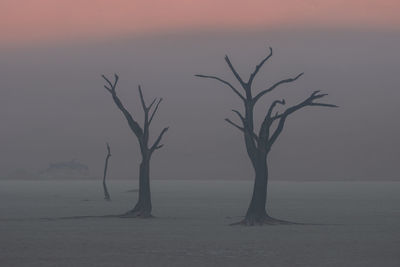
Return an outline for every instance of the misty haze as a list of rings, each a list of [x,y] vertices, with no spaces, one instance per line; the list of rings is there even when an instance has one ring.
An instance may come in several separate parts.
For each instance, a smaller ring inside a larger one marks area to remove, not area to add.
[[[398,180],[397,167],[400,128],[397,122],[399,92],[395,85],[399,83],[400,56],[397,50],[400,43],[399,34],[381,33],[304,31],[300,32],[277,32],[241,33],[221,33],[190,35],[169,35],[94,43],[82,45],[63,45],[7,51],[1,54],[0,73],[2,82],[0,114],[4,126],[1,133],[3,154],[7,154],[0,163],[2,178],[19,169],[35,172],[46,168],[49,163],[77,159],[88,165],[93,175],[99,176],[103,170],[98,166],[102,160],[105,140],[110,142],[116,151],[110,177],[131,178],[131,162],[138,162],[137,144],[124,123],[124,119],[110,101],[104,89],[100,75],[118,73],[121,77],[119,91],[130,111],[141,114],[140,103],[137,93],[137,84],[141,84],[149,98],[159,96],[164,98],[163,109],[154,125],[160,129],[163,121],[171,127],[167,146],[154,159],[156,166],[153,175],[159,179],[249,179],[250,166],[238,133],[232,132],[230,126],[222,120],[231,115],[231,110],[241,103],[222,85],[198,81],[193,75],[200,72],[216,74],[227,79],[233,79],[222,58],[228,53],[242,75],[249,74],[253,67],[267,52],[269,46],[274,47],[274,54],[255,82],[257,88],[267,87],[279,80],[304,72],[304,76],[295,83],[285,85],[265,99],[266,104],[277,98],[285,97],[289,103],[294,103],[309,92],[320,90],[329,93],[330,100],[342,108],[335,110],[305,110],[292,118],[270,158],[272,179],[287,180]],[[255,115],[260,119],[263,111],[261,104]]]
[[[399,91],[400,77],[400,21],[393,15],[400,7],[396,1],[362,3],[358,0],[320,3],[309,0],[277,3],[251,0],[252,6],[240,1],[205,1],[203,5],[175,0],[168,3],[157,0],[150,4],[125,1],[82,1],[80,12],[70,9],[70,5],[41,0],[34,7],[26,1],[19,6],[7,0],[0,5],[4,10],[0,54],[0,148],[0,266],[364,266],[399,266],[400,184],[398,165],[400,157]],[[268,20],[261,15],[268,10],[272,10]]]

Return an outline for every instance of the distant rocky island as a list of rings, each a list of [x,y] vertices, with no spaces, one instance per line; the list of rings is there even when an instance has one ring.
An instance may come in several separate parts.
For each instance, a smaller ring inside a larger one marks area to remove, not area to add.
[[[18,169],[13,172],[6,178],[11,179],[33,180],[38,179],[54,180],[65,179],[71,180],[72,179],[90,179],[95,177],[90,175],[89,167],[87,165],[76,160],[70,160],[70,161],[50,163],[47,169],[36,172],[29,171],[22,169]]]
[[[48,168],[46,170],[39,172],[39,178],[50,179],[71,179],[90,178],[90,174],[88,166],[75,160],[72,160],[67,162],[62,162],[50,163]]]

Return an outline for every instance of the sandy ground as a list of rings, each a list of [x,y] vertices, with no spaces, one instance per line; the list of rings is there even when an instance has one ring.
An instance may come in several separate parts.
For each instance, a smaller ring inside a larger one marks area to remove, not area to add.
[[[269,201],[271,215],[282,219],[312,223],[319,223],[323,225],[292,225],[253,227],[227,226],[233,222],[238,221],[244,213],[249,200],[252,184],[248,182],[206,181],[156,181],[152,182],[153,196],[153,213],[157,218],[148,220],[136,219],[98,218],[67,220],[40,220],[41,217],[55,218],[62,216],[115,214],[122,213],[132,207],[138,194],[127,191],[136,187],[135,181],[110,181],[109,188],[113,201],[108,203],[103,200],[101,183],[92,181],[38,181],[34,182],[18,181],[0,181],[0,266],[278,266],[361,266],[400,266],[400,183],[380,182],[276,182],[270,184]]]

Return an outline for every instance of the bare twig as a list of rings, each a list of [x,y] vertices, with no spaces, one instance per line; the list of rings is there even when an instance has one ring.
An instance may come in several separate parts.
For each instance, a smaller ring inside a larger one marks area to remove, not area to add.
[[[206,75],[197,74],[195,75],[196,77],[205,78],[214,79],[219,81],[224,84],[229,86],[235,94],[239,96],[243,101],[245,101],[245,97],[230,83],[225,80],[224,80],[220,78],[219,77]]]
[[[225,55],[225,60],[229,67],[232,72],[241,85],[244,89],[246,88],[246,84],[240,76],[234,67],[229,58],[228,55]]]
[[[150,149],[151,153],[152,152],[157,149],[161,148],[164,145],[160,145],[160,142],[164,134],[168,131],[169,127],[165,127],[161,132],[154,143]]]
[[[269,47],[270,53],[258,64],[253,72],[254,73],[251,73],[250,77],[247,83],[250,87],[251,86],[255,77],[259,71],[268,59],[272,57],[273,51],[271,47]]]
[[[273,85],[267,89],[264,90],[257,94],[253,99],[253,103],[255,103],[264,95],[272,91],[277,87],[282,84],[293,82],[295,81],[303,75],[305,73],[300,73],[300,74],[293,78],[285,79],[278,82]]]
[[[154,116],[156,113],[158,109],[159,105],[163,99],[164,98],[160,98],[155,107],[151,115],[149,120],[149,124],[151,124],[152,121]],[[151,107],[156,99],[155,99],[151,105],[150,107],[151,109]]]

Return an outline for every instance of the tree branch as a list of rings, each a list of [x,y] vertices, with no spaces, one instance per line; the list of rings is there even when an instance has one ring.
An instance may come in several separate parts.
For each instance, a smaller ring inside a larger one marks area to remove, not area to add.
[[[256,67],[254,71],[250,76],[249,80],[248,80],[247,84],[251,87],[253,81],[255,77],[266,61],[270,58],[271,58],[271,57],[273,53],[273,51],[271,47],[269,47],[270,52],[269,55],[266,56]]]
[[[275,100],[271,105],[267,113],[266,118],[267,120],[267,118],[271,118],[271,115],[275,106],[278,104],[285,105],[286,103],[284,99],[280,100]]]
[[[245,101],[245,97],[230,83],[220,78],[219,77],[206,75],[197,74],[194,76],[202,78],[214,79],[219,81],[224,84],[229,86],[235,94],[239,96],[243,101]]]
[[[142,92],[141,87],[142,86],[138,85],[138,89],[139,93],[142,106],[143,110],[144,110],[145,114],[148,113],[148,109],[145,103],[144,97]]]
[[[309,97],[302,102],[298,104],[287,109],[283,114],[279,115],[280,116],[287,116],[304,107],[309,106],[314,106],[333,107],[338,107],[337,105],[331,104],[321,103],[317,103],[313,102],[314,100],[322,98],[328,95],[329,94],[322,94],[318,93],[321,91],[317,90],[319,91],[314,91]]]
[[[237,115],[241,120],[244,126],[245,122],[245,119],[241,113],[237,110],[232,109],[233,112],[237,114]]]
[[[155,149],[156,150],[161,148],[165,145],[163,144],[156,146]]]
[[[271,147],[278,137],[282,131],[286,120],[287,116],[284,116],[280,118],[278,125],[274,132],[267,142],[266,146],[268,147],[266,148],[271,148]]]
[[[285,79],[278,82],[273,85],[267,89],[264,90],[257,94],[253,99],[253,103],[255,103],[264,95],[272,91],[277,87],[282,84],[293,82],[295,81],[303,75],[305,73],[300,73],[300,74],[293,78]]]
[[[225,60],[232,72],[243,88],[245,89],[247,88],[246,84],[242,79],[232,64],[228,56],[229,55],[225,55]]]
[[[270,147],[276,140],[282,131],[287,117],[291,114],[305,107],[310,106],[334,107],[338,107],[337,105],[324,103],[317,103],[313,102],[314,100],[319,99],[324,97],[329,94],[319,94],[320,91],[314,91],[309,97],[300,103],[289,108],[285,110],[282,114],[278,115],[275,115],[273,119],[279,119],[279,122],[277,127],[268,142],[267,146]]]
[[[244,117],[242,120],[244,127],[242,127],[230,120],[231,119],[226,118],[225,121],[227,121],[227,122],[241,131],[246,134],[246,133],[250,133],[250,135],[253,139],[254,140],[258,141],[258,137],[253,131],[252,133],[250,129],[246,129],[245,126],[245,122]],[[236,112],[234,109],[233,111],[236,113]]]
[[[284,105],[286,103],[284,99],[280,100],[275,100],[270,106],[262,123],[259,132],[259,138],[265,142],[266,145],[267,141],[266,138],[267,140],[269,133],[269,128],[274,120],[275,120],[275,118],[271,117],[271,115],[275,106],[279,104]]]
[[[340,106],[338,106],[333,104],[321,103],[312,103],[308,105],[311,106],[316,106],[329,107],[336,108]]]
[[[107,153],[108,151],[107,156],[111,156],[110,147],[108,142],[106,143],[107,149]]]
[[[103,86],[111,93],[115,93],[116,89],[116,86],[118,82],[119,78],[120,77],[116,74],[114,74],[114,83],[110,83],[112,82],[104,75],[101,75],[104,80],[106,81],[109,86],[105,85]]]
[[[118,81],[119,78],[117,74],[114,74],[115,80],[114,78],[114,83],[111,83],[109,79],[104,75],[102,75],[103,79],[109,84],[110,88],[109,88],[105,85],[106,88],[110,93],[111,94],[115,104],[121,111],[125,117],[128,122],[128,124],[137,137],[138,137],[139,141],[142,139],[143,135],[143,131],[138,123],[134,120],[132,116],[127,110],[124,106],[119,98],[116,93],[116,88]]]
[[[159,105],[163,99],[164,98],[160,98],[155,107],[150,117],[149,121],[149,125],[150,125],[152,121],[154,116],[156,113],[158,109]],[[156,100],[155,98],[153,102],[150,106],[149,109],[150,109],[153,104]]]
[[[154,98],[150,105],[148,107],[149,111],[150,110],[155,102],[156,102],[157,98]]]
[[[164,145],[160,145],[160,142],[164,134],[168,131],[169,127],[165,127],[161,132],[154,143],[150,149],[151,154],[155,150],[160,148]]]
[[[243,132],[245,131],[243,127],[241,127],[237,124],[231,121],[230,119],[226,118],[225,121],[227,121],[227,122]]]

